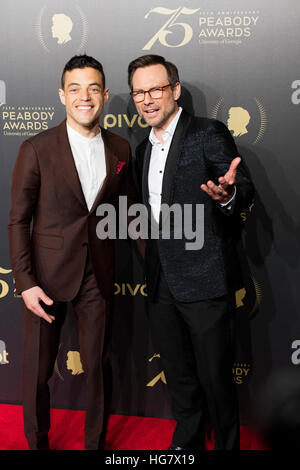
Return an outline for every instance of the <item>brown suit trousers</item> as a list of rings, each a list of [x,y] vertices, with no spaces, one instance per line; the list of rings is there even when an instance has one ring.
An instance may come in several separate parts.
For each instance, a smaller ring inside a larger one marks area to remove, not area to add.
[[[109,344],[110,301],[103,298],[99,290],[95,277],[89,255],[87,255],[86,267],[79,292],[72,301],[77,326],[80,354],[86,381],[85,450],[94,450],[103,448],[107,421],[105,391],[111,385],[105,381]],[[56,319],[51,324],[33,314],[25,307],[24,312],[25,342],[23,362],[23,408],[25,434],[30,450],[45,450],[49,449],[48,432],[50,428],[50,398],[48,382],[52,375],[59,346],[60,333],[66,315],[67,303],[63,302],[56,302],[50,307],[43,305],[49,314],[54,315]]]

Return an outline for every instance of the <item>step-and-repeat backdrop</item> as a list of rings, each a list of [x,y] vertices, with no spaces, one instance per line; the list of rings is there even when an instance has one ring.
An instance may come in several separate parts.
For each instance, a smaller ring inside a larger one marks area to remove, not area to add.
[[[189,0],[185,2],[170,0],[29,0],[0,2],[0,169],[1,218],[0,247],[0,401],[6,403],[21,403],[21,371],[23,334],[22,299],[16,296],[8,251],[7,225],[10,206],[10,187],[12,171],[20,144],[27,138],[62,121],[66,113],[57,96],[62,69],[71,56],[82,53],[92,55],[103,63],[111,96],[100,122],[104,127],[128,139],[133,149],[150,132],[145,123],[140,119],[130,98],[127,83],[127,65],[133,59],[145,53],[158,53],[178,65],[183,88],[182,106],[192,113],[219,119],[228,126],[252,174],[257,190],[255,203],[241,216],[246,223],[243,241],[247,256],[243,256],[245,279],[244,287],[236,293],[236,312],[239,333],[236,358],[232,370],[240,398],[242,421],[249,422],[255,396],[269,374],[283,367],[293,369],[300,367],[299,270],[300,209],[299,181],[300,167],[299,146],[300,74],[299,68],[300,12],[298,0]],[[114,290],[112,362],[113,381],[112,412],[167,417],[172,417],[164,372],[161,367],[159,351],[153,348],[148,326],[146,308],[147,289],[139,261],[127,240],[116,244],[116,276]],[[84,408],[84,379],[73,316],[71,309],[63,331],[51,386],[53,407]]]

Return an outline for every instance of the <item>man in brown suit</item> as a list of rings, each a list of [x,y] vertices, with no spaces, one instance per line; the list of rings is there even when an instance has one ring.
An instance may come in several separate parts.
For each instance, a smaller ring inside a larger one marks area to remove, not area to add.
[[[50,423],[50,405],[48,381],[52,374],[59,344],[59,336],[66,312],[67,302],[72,302],[75,314],[82,363],[86,378],[86,398],[85,449],[99,449],[103,446],[105,422],[104,370],[107,354],[107,334],[113,284],[113,239],[99,240],[96,234],[97,217],[96,210],[100,203],[116,203],[120,194],[127,194],[129,186],[130,147],[126,140],[99,127],[99,118],[109,97],[102,66],[95,58],[84,56],[74,56],[65,66],[62,77],[62,86],[59,92],[61,102],[66,106],[66,120],[56,127],[43,132],[23,142],[14,168],[12,184],[12,203],[9,226],[10,255],[17,293],[21,293],[25,306],[24,332],[25,336],[23,372],[23,404],[25,433],[30,449],[49,449],[48,434]]]

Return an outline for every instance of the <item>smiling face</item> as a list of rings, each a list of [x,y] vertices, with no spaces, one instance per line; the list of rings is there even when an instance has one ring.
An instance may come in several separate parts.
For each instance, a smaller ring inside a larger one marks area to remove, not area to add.
[[[75,130],[83,135],[87,136],[93,131],[98,130],[99,124],[99,118],[103,110],[104,105],[108,99],[108,89],[103,89],[102,75],[99,70],[89,67],[84,68],[76,68],[65,73],[64,88],[59,90],[60,101],[65,105],[68,124]]]
[[[150,98],[152,97],[146,92],[144,101],[135,104],[138,112],[149,125],[153,127],[155,131],[159,132],[165,130],[175,116],[178,110],[177,100],[179,99],[181,90],[179,82],[172,88],[167,86],[164,90],[161,98],[157,99]],[[139,68],[134,73],[132,79],[132,90],[136,91],[140,90],[145,91],[157,87],[162,87],[170,83],[168,77],[166,68],[162,64],[157,64]]]

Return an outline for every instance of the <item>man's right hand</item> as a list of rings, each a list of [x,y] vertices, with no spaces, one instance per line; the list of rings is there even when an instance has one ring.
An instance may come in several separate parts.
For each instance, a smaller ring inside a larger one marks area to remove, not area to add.
[[[49,306],[53,304],[53,300],[49,298],[41,288],[37,286],[31,288],[26,290],[21,293],[23,299],[26,306],[31,312],[40,317],[46,320],[47,322],[52,323],[53,320],[55,320],[55,317],[46,313],[42,307],[39,302],[42,301]]]

